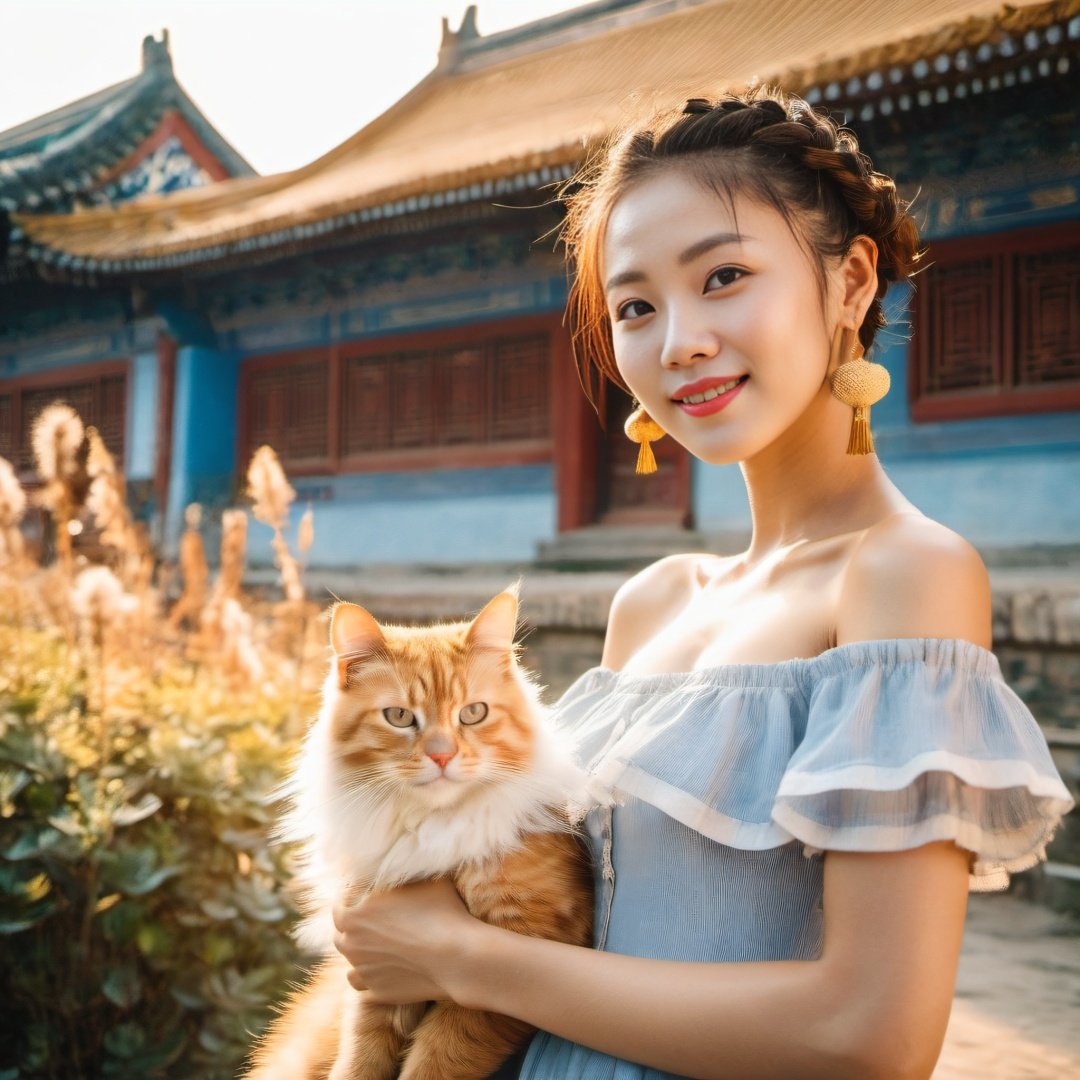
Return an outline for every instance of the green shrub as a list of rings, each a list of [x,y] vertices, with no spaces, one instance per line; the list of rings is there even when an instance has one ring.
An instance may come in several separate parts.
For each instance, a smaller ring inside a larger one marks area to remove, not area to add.
[[[157,659],[153,673],[110,663],[106,688],[100,667],[82,660],[57,633],[0,627],[0,958],[4,1019],[0,1032],[0,1080],[175,1077],[208,1080],[233,1077],[271,1009],[298,978],[301,962],[289,935],[296,914],[282,886],[288,877],[287,851],[266,841],[278,808],[269,801],[296,741],[285,717],[298,714],[294,697],[283,689],[232,690],[220,674],[173,659]]]

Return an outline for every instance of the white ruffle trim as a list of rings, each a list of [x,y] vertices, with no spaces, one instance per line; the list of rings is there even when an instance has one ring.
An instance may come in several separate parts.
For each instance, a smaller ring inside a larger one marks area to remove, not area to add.
[[[744,850],[763,850],[781,846],[795,838],[772,822],[749,822],[727,815],[703,802],[692,794],[660,779],[629,763],[609,758],[596,771],[595,778],[609,790],[629,794],[657,808],[667,815],[713,841]]]
[[[956,815],[944,814],[924,819],[915,824],[889,827],[878,825],[859,826],[847,824],[836,827],[825,826],[780,803],[773,811],[773,818],[794,837],[802,841],[806,858],[820,855],[829,850],[853,852],[893,852],[913,849],[935,841],[950,840],[971,854],[969,869],[969,889],[975,892],[998,891],[1008,886],[1010,874],[1028,869],[1045,859],[1045,850],[1056,828],[1042,819],[1033,821],[1029,829],[1011,831],[1002,837]]]
[[[766,850],[799,840],[808,858],[831,850],[854,852],[889,852],[913,849],[935,841],[950,840],[970,853],[969,887],[974,893],[1006,889],[1010,874],[1028,869],[1046,859],[1045,851],[1062,818],[1075,804],[1059,777],[1040,774],[1024,761],[981,761],[942,751],[930,751],[896,767],[853,765],[821,773],[790,771],[782,776],[768,822],[750,822],[725,814],[686,791],[621,760],[609,758],[598,766],[593,779],[606,791],[634,796],[715,842],[743,850]],[[936,813],[899,823],[817,820],[795,808],[799,803],[826,812],[824,798],[845,794],[912,796],[911,785],[929,773],[944,773],[955,785],[961,801],[968,800],[973,808],[970,818],[955,812]],[[1026,805],[1027,820],[997,831],[987,822],[989,804],[1017,798]]]
[[[920,775],[936,771],[951,773],[971,786],[991,790],[1018,787],[1026,788],[1033,796],[1062,801],[1071,806],[1073,801],[1060,778],[1040,772],[1029,762],[1015,759],[981,760],[943,750],[932,750],[914,756],[899,766],[856,764],[819,772],[789,770],[783,775],[777,790],[777,797],[810,795],[830,791],[857,789],[872,791],[896,791],[911,785]]]

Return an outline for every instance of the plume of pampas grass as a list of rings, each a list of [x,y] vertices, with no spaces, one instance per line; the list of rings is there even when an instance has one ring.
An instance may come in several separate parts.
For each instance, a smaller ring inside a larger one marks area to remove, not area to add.
[[[85,430],[88,443],[87,470],[90,477],[90,486],[86,504],[93,515],[100,534],[100,541],[116,551],[123,580],[132,585],[138,576],[143,556],[141,540],[126,503],[126,486],[123,475],[96,428],[91,426]]]
[[[85,436],[84,425],[77,412],[67,404],[57,402],[48,406],[38,415],[32,430],[31,443],[37,470],[46,484],[68,480],[76,476],[81,470],[80,454]]]
[[[17,526],[25,512],[27,501],[25,492],[17,478],[13,467],[7,459],[0,457],[0,527],[8,527]]]
[[[224,598],[221,611],[221,652],[224,670],[237,682],[256,683],[262,678],[264,670],[262,661],[253,640],[253,618],[234,598]]]
[[[222,532],[219,569],[208,600],[202,609],[198,632],[189,643],[189,651],[192,656],[209,660],[220,659],[223,638],[226,602],[233,601],[239,605],[242,597],[242,583],[246,560],[248,513],[241,509],[229,509],[222,512]]]
[[[98,565],[86,568],[79,573],[71,587],[69,595],[72,610],[79,619],[82,627],[100,645],[107,629],[138,610],[138,600],[125,591],[123,584],[110,568]]]
[[[295,498],[295,491],[287,479],[274,450],[269,445],[264,445],[255,450],[247,471],[248,494],[253,504],[252,511],[256,519],[279,531],[283,528],[287,520],[290,507]]]
[[[215,592],[224,597],[239,599],[246,562],[248,518],[246,511],[239,509],[230,509],[222,512],[222,533],[219,570],[215,585]]]
[[[45,484],[38,494],[38,501],[52,514],[55,526],[57,551],[62,568],[70,576],[73,563],[71,526],[86,494],[86,457],[88,450],[83,422],[73,408],[63,403],[52,403],[39,414],[32,429],[31,443],[37,469]]]
[[[313,511],[310,503],[301,518],[298,526],[297,547],[300,553],[307,554],[313,546],[314,540],[314,532]]]
[[[0,568],[7,567],[15,568],[22,563],[24,555],[23,539],[19,526],[26,508],[26,495],[15,474],[13,467],[7,459],[0,457]]]
[[[286,599],[294,603],[303,603],[304,594],[299,565],[290,550],[283,534],[290,507],[295,498],[295,491],[289,483],[274,450],[269,446],[263,445],[254,453],[247,472],[248,494],[253,503],[253,512],[256,519],[270,526],[274,532],[272,544]]]
[[[200,620],[207,598],[209,572],[203,540],[199,530],[202,518],[202,507],[195,502],[185,509],[185,530],[181,537],[179,549],[179,560],[183,583],[183,592],[169,615],[168,625],[173,628],[178,628],[186,617],[193,626]]]

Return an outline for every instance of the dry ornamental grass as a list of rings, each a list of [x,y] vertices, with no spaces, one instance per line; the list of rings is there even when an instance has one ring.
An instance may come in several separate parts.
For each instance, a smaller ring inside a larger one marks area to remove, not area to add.
[[[8,988],[0,1037],[0,1077],[232,1077],[301,963],[289,934],[295,912],[287,892],[289,850],[266,843],[276,812],[273,797],[315,706],[324,663],[319,649],[305,647],[318,626],[318,610],[304,596],[300,565],[284,538],[294,493],[269,446],[258,451],[248,476],[255,517],[273,528],[272,548],[281,574],[282,599],[260,600],[242,590],[249,516],[241,507],[223,511],[217,574],[208,567],[200,513],[190,512],[180,551],[181,588],[171,581],[126,506],[124,477],[105,444],[67,405],[44,409],[32,434],[40,486],[35,500],[49,515],[55,558],[41,566],[30,557],[18,528],[29,501],[11,465],[0,458],[0,958]],[[308,551],[313,535],[310,511],[302,519],[298,547]],[[94,545],[79,545],[92,530]]]

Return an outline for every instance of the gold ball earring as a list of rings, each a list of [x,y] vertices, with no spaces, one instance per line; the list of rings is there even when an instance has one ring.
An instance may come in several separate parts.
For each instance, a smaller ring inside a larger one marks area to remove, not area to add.
[[[891,382],[888,370],[882,365],[868,361],[856,334],[855,341],[850,350],[848,359],[841,362],[830,377],[830,388],[834,396],[843,403],[853,408],[854,414],[846,452],[850,455],[864,455],[875,452],[869,419],[871,406],[881,400],[889,391]],[[837,329],[840,340],[839,346],[834,339],[834,352],[841,351],[845,330],[842,326]]]
[[[667,433],[652,419],[641,405],[636,405],[634,410],[627,419],[624,425],[624,432],[631,441],[639,444],[639,452],[635,470],[637,475],[646,475],[657,472],[657,465],[650,443],[661,438]]]

